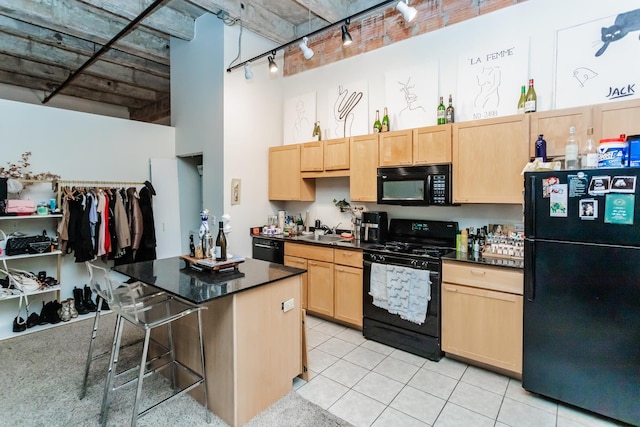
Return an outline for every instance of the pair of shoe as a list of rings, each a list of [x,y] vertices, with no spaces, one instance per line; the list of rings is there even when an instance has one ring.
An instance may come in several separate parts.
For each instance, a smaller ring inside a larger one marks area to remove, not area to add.
[[[58,315],[63,322],[71,321],[71,318],[76,318],[79,314],[75,307],[75,303],[73,298],[69,298],[62,302],[60,307],[57,311]]]
[[[79,314],[87,314],[90,312],[96,312],[97,308],[96,304],[92,300],[92,292],[89,286],[85,285],[83,289],[74,287],[73,292],[74,297],[75,301],[75,308]]]
[[[62,306],[57,300],[51,301],[45,304],[43,301],[43,306],[39,318],[39,324],[42,325],[49,323],[52,324],[58,324],[61,320],[58,311]]]

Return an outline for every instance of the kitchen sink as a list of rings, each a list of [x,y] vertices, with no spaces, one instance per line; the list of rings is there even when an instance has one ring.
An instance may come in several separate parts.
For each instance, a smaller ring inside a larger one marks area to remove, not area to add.
[[[347,239],[335,234],[328,234],[326,235],[317,235],[299,236],[298,239],[319,242],[323,243],[346,242],[351,242],[351,239]]]

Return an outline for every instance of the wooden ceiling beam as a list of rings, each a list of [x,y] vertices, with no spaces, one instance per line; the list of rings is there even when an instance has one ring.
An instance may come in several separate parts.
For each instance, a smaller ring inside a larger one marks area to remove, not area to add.
[[[22,0],[1,0],[0,5],[0,14],[84,39],[92,41],[102,45],[106,43],[128,24],[128,20],[114,16],[109,17],[102,14],[98,14],[95,9],[83,4],[69,0],[44,1]],[[136,29],[121,40],[117,45],[120,50],[158,62],[169,65],[169,45],[167,37]]]
[[[253,32],[277,43],[285,43],[297,38],[294,25],[268,10],[259,4],[246,2],[241,0],[184,0],[203,9],[209,13],[216,14],[221,10],[227,12],[231,18],[242,18],[243,26]],[[242,2],[244,9],[240,6]]]
[[[99,45],[93,42],[62,33],[26,23],[4,16],[0,15],[0,31],[9,34],[36,42],[84,55],[88,57],[99,49]],[[170,74],[170,66],[143,58],[115,49],[111,49],[101,57],[106,61],[126,66],[168,78]]]
[[[0,52],[5,54],[61,67],[73,71],[87,60],[87,56],[79,54],[62,49],[41,44],[9,34],[3,34],[0,38]],[[170,92],[170,79],[148,73],[132,68],[104,61],[98,61],[87,68],[87,73],[100,77],[119,81],[161,92]]]

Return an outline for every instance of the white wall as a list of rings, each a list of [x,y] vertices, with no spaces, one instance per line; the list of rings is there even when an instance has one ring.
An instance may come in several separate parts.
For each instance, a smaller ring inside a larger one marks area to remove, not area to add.
[[[530,41],[529,76],[535,79],[539,111],[552,109],[555,71],[555,39],[557,30],[636,8],[638,4],[637,0],[621,0],[613,3],[596,0],[531,0],[370,52],[286,78],[276,79],[269,78],[265,62],[253,65],[254,79],[245,83],[241,68],[225,78],[225,148],[241,151],[244,158],[252,157],[249,173],[257,176],[256,180],[267,181],[266,164],[260,163],[266,159],[266,146],[282,144],[282,105],[286,99],[313,91],[317,94],[317,119],[327,124],[327,90],[343,82],[368,80],[370,121],[376,108],[384,105],[384,74],[388,71],[420,64],[432,60],[438,60],[440,65],[439,94],[452,93],[456,100],[458,55],[489,44],[506,41],[511,37],[528,37]],[[266,182],[260,182],[259,202],[254,205],[253,212],[243,215],[241,229],[244,247],[249,244],[246,234],[246,228],[261,222],[266,214],[282,206],[292,215],[310,209],[312,221],[316,214],[326,224],[332,226],[346,219],[333,205],[333,199],[349,198],[348,179],[316,179],[316,203],[291,202],[271,207],[264,200],[266,193]],[[413,208],[366,205],[369,210],[387,210],[391,217],[415,217],[437,219],[458,218],[462,227],[482,225],[494,221],[522,222],[522,206],[473,205],[451,208]],[[233,39],[231,30],[225,32],[225,58],[233,58],[236,53],[237,40]],[[244,164],[239,159],[234,165],[232,156],[225,156],[225,185],[231,175],[228,168]],[[254,38],[245,37],[242,48],[253,49]],[[237,147],[239,142],[252,142],[252,152]],[[270,47],[258,49],[257,54],[267,51]],[[433,100],[434,114],[437,100]],[[244,60],[252,55],[243,55]]]
[[[123,181],[142,182],[149,179],[149,158],[174,158],[175,134],[173,128],[127,120],[5,100],[0,100],[0,160],[3,166],[8,162],[18,162],[23,152],[32,151],[29,170],[35,173],[48,172],[60,175],[62,179],[71,180]],[[72,256],[68,255],[63,258],[62,281],[62,299],[70,297],[74,286],[83,286],[88,278],[84,264],[76,264]],[[23,198],[32,198],[36,201],[47,200],[53,195],[49,185],[32,187],[24,193]],[[154,209],[175,209],[174,202],[169,207],[163,204],[163,192],[157,187],[158,194],[154,199]],[[156,224],[156,232],[174,233],[179,224]],[[0,227],[13,227],[11,220],[3,220]],[[30,262],[24,267],[36,271],[39,265]],[[53,224],[46,227],[50,234],[54,228]],[[47,268],[49,275],[55,275],[53,269]],[[26,221],[21,221],[21,228]]]

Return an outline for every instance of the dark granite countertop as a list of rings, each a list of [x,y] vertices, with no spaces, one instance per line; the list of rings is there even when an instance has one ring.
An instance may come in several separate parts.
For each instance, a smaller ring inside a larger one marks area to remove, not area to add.
[[[524,267],[524,262],[522,259],[500,258],[495,258],[483,257],[481,253],[467,252],[466,253],[453,251],[442,256],[442,260],[450,260],[463,262],[484,265],[518,269],[522,270]]]
[[[148,261],[116,266],[114,270],[125,275],[156,287],[191,302],[198,304],[274,282],[304,273],[306,270],[286,266],[274,263],[248,258],[238,265],[238,271],[220,272],[215,272],[207,270],[199,272],[185,266],[185,261],[178,257]]]

